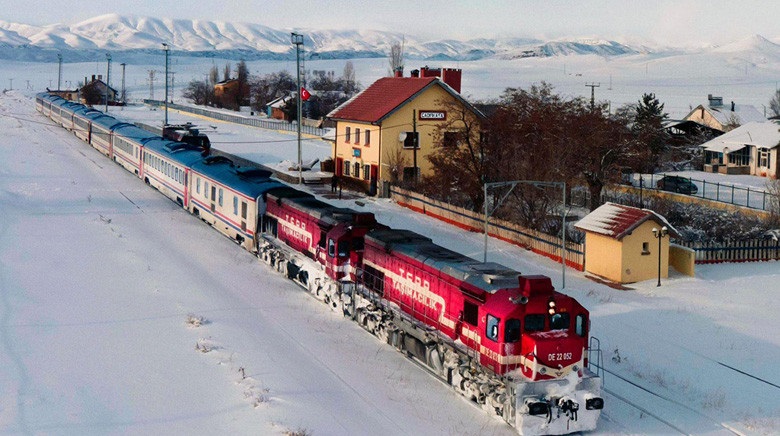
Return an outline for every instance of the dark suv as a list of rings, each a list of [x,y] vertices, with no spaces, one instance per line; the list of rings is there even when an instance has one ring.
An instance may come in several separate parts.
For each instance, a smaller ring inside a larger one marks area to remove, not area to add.
[[[698,191],[698,187],[688,179],[680,176],[666,176],[658,181],[656,185],[658,189],[673,192],[690,195],[695,195]]]

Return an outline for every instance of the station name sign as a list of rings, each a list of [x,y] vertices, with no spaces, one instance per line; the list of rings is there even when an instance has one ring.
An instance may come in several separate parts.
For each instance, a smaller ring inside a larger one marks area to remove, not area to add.
[[[441,111],[421,110],[418,114],[419,120],[446,120],[446,111]]]

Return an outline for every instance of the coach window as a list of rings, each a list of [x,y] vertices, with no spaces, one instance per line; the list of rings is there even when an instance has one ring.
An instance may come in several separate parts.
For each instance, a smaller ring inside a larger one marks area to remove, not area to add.
[[[238,216],[238,197],[234,196],[233,199],[233,210],[234,215]]]
[[[219,190],[218,200],[218,204],[221,206],[223,206],[223,190],[221,187]]]
[[[247,203],[242,201],[241,206],[241,215],[243,219],[246,219],[247,217]]]
[[[505,336],[504,341],[507,343],[513,343],[519,341],[521,336],[521,324],[520,320],[516,319],[508,319],[505,324]]]
[[[201,179],[199,178],[197,178],[196,181],[196,193],[200,194],[201,183]]]
[[[543,331],[545,323],[545,316],[541,314],[530,314],[525,316],[525,331],[530,332]]]
[[[550,316],[550,330],[565,330],[569,328],[570,324],[570,317],[569,313],[556,313]]]
[[[211,201],[215,201],[216,199],[216,186],[211,185]]]
[[[487,315],[486,332],[486,337],[491,340],[497,342],[499,335],[499,327],[500,319],[489,314]]]

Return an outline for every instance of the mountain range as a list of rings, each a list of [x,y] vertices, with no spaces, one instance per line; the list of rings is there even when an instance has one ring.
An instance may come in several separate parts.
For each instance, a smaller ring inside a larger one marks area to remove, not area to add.
[[[51,61],[58,54],[66,55],[69,61],[93,60],[96,53],[111,52],[122,52],[142,54],[157,53],[165,42],[180,56],[192,56],[230,58],[250,60],[276,60],[289,59],[295,48],[290,42],[290,29],[276,29],[258,24],[125,16],[107,13],[75,24],[57,24],[38,26],[0,21],[0,58],[33,61]],[[400,42],[404,47],[404,56],[410,59],[437,60],[476,60],[488,58],[512,59],[528,57],[543,57],[591,54],[606,57],[636,54],[675,53],[680,49],[658,48],[598,39],[558,40],[550,41],[528,38],[484,38],[461,41],[452,39],[429,41],[421,40],[412,35],[381,31],[361,30],[298,30],[304,37],[305,58],[310,59],[338,59],[386,57],[391,43]],[[771,56],[780,56],[780,46],[760,36],[756,35],[746,42],[735,43]],[[729,51],[729,46],[706,48],[706,50]]]

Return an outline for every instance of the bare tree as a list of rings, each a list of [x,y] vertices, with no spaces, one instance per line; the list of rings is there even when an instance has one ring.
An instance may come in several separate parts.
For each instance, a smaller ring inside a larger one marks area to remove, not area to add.
[[[774,116],[780,116],[780,89],[779,89],[775,91],[775,92],[769,103],[770,109]]]
[[[404,64],[404,56],[403,49],[404,51],[405,38],[400,42],[396,41],[396,42],[391,43],[390,50],[388,57],[389,62],[390,66],[390,75],[394,75],[397,70],[403,72]]]
[[[212,87],[217,83],[219,82],[219,73],[218,68],[215,63],[211,68],[209,74],[209,82],[212,86]]]
[[[191,100],[195,105],[206,105],[212,103],[214,98],[214,88],[208,82],[197,80],[191,80],[182,93],[183,97]]]
[[[223,81],[227,81],[230,80],[231,76],[231,70],[232,72],[231,64],[228,62],[227,62],[224,68],[223,73]]]

